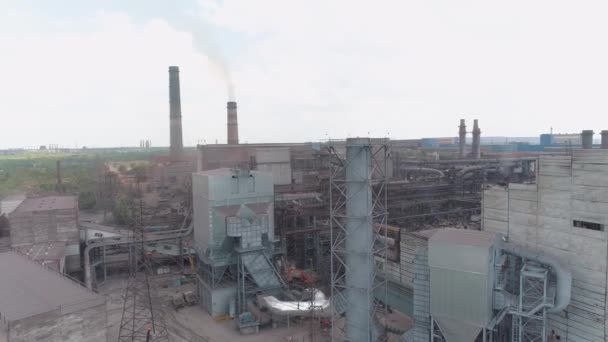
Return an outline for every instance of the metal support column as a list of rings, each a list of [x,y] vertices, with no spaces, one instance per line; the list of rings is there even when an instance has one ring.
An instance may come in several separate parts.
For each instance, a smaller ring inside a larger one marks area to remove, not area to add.
[[[386,202],[386,193],[388,149],[387,141],[383,139],[375,144],[368,138],[347,138],[345,159],[332,145],[330,149],[335,157],[330,176],[330,212],[332,297],[335,313],[332,318],[332,339],[344,341],[370,342],[376,340],[382,333],[376,319],[379,301],[375,300],[374,294],[384,295],[382,307],[386,310],[386,280],[378,274],[375,262],[386,263],[387,246],[386,229],[377,229],[386,224],[387,217]],[[342,324],[341,313],[345,313],[344,331],[337,331]],[[383,239],[376,239],[381,231],[385,235]]]

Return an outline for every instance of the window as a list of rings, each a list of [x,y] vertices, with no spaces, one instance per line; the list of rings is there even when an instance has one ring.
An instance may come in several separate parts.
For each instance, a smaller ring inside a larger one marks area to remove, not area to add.
[[[598,231],[604,231],[604,225],[599,223],[584,221],[577,220],[573,220],[573,226],[575,227],[588,229]]]

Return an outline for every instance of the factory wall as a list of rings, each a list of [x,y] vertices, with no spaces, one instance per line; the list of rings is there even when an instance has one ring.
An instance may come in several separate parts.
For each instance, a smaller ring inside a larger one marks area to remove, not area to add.
[[[19,246],[37,243],[42,243],[50,241],[64,241],[70,244],[77,244],[79,240],[79,234],[77,222],[77,209],[61,209],[59,210],[51,210],[28,212],[14,212],[9,216],[11,231],[11,242],[13,246]]]
[[[428,248],[428,238],[437,230],[435,229],[413,232],[409,232],[404,229],[400,231],[401,236],[399,246],[399,259],[394,261],[389,259],[384,266],[383,270],[388,280],[401,285],[410,289],[413,288],[414,272],[414,260],[417,253],[420,248],[424,249]],[[384,262],[382,258],[377,258],[378,262]]]
[[[218,169],[205,172],[200,172],[193,174],[194,234],[196,250],[201,258],[206,258],[212,261],[234,263],[227,258],[233,256],[234,247],[232,238],[227,237],[227,218],[235,216],[243,210],[251,211],[260,217],[269,228],[268,233],[269,242],[274,240],[274,218],[273,214],[274,188],[271,174],[251,171],[250,176],[235,176],[235,170],[225,169]]]
[[[8,338],[7,342],[55,341],[76,342],[106,342],[106,329],[107,323],[106,316],[106,307],[105,303],[77,311],[71,312],[70,308],[60,308],[56,310],[42,314],[15,321],[9,323],[7,333]]]
[[[200,288],[199,294],[201,305],[210,315],[214,316],[225,315],[230,313],[231,302],[234,302],[237,292],[236,286],[228,286],[212,289],[202,281],[198,283]]]
[[[269,173],[273,175],[273,181],[275,185],[288,185],[292,184],[294,177],[294,171],[304,172],[315,169],[314,161],[317,159],[314,156],[319,147],[311,143],[306,143],[302,144],[251,144],[229,145],[198,145],[198,170],[202,171],[220,168],[233,168],[245,166],[251,167],[255,170]]]
[[[66,243],[65,256],[65,265],[68,272],[78,271],[80,268],[80,249],[78,221],[78,207],[66,209],[57,209],[33,211],[14,211],[9,215],[10,227],[10,238],[12,247],[20,247],[35,244],[57,241],[61,241]]]
[[[537,173],[537,184],[511,184],[507,187],[493,187],[483,192],[483,230],[505,234],[509,240],[525,246],[538,253],[554,257],[571,270],[573,277],[572,300],[565,312],[547,317],[549,335],[553,331],[563,341],[605,341],[607,335],[607,261],[608,241],[605,228],[608,223],[608,152],[601,150],[574,150],[573,156],[544,156],[540,158]]]

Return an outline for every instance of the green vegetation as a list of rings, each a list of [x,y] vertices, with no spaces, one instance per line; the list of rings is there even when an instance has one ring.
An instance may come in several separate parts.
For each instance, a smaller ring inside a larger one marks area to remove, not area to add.
[[[103,163],[109,161],[116,161],[134,164],[133,171],[137,178],[144,177],[145,173],[140,163],[134,163],[138,161],[146,161],[156,156],[166,154],[166,149],[157,148],[148,150],[128,149],[84,149],[76,153],[27,152],[13,155],[0,155],[0,198],[10,194],[23,192],[31,194],[37,194],[54,191],[56,186],[56,161],[61,159],[62,180],[67,193],[79,193],[79,200],[82,209],[95,207],[96,182]]]

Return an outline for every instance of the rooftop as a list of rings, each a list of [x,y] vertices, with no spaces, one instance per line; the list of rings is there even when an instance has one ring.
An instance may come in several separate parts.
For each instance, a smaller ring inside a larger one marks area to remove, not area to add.
[[[25,195],[11,195],[13,196],[8,196],[0,200],[0,214],[4,213],[8,215],[9,214],[15,210],[25,199]]]
[[[430,239],[434,242],[443,242],[461,245],[478,246],[482,247],[486,246],[488,247],[492,245],[496,239],[496,234],[489,232],[463,229],[445,228],[447,229],[441,229],[435,232]]]
[[[72,209],[77,209],[77,197],[73,195],[66,195],[62,196],[54,196],[34,197],[25,199],[13,212],[26,212],[47,211],[51,210]]]
[[[18,251],[22,254],[28,257],[33,260],[37,261],[52,260],[62,259],[65,254],[66,243],[62,241],[53,241],[49,242],[41,243],[18,247]]]
[[[2,316],[11,321],[29,317],[58,309],[63,313],[67,313],[102,304],[106,301],[102,296],[90,291],[60,274],[50,270],[15,252],[11,251],[0,253],[0,295],[0,308]]]

